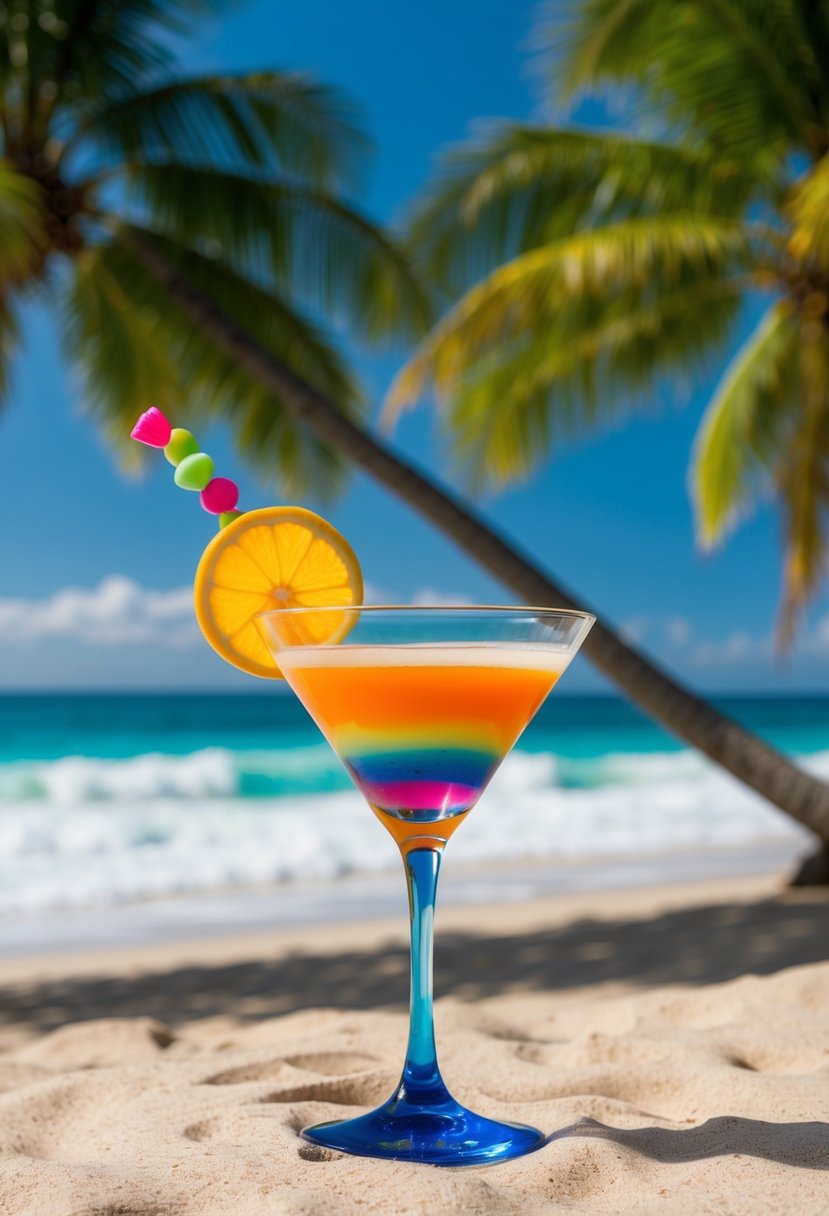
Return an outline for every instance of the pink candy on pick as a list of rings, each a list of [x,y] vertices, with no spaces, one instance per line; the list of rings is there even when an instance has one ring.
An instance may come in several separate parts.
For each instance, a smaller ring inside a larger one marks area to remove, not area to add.
[[[220,477],[214,477],[200,493],[201,504],[205,511],[215,515],[219,515],[234,510],[238,502],[239,492],[237,485],[231,479]]]
[[[213,515],[225,517],[220,523],[221,528],[242,512],[236,510],[239,497],[238,487],[231,479],[211,476],[213,461],[204,452],[199,452],[193,436],[180,429],[176,434],[175,446],[164,453],[176,469],[176,483],[186,489],[196,490],[201,484],[205,487],[200,490],[200,501],[204,510]],[[172,426],[163,413],[156,407],[152,407],[140,416],[131,433],[132,438],[148,446],[163,449],[171,442]],[[195,462],[198,468],[186,468]],[[205,486],[204,481],[207,477],[211,477]]]
[[[132,438],[148,446],[162,448],[169,442],[172,430],[171,425],[163,413],[157,407],[152,407],[141,415],[131,433]]]

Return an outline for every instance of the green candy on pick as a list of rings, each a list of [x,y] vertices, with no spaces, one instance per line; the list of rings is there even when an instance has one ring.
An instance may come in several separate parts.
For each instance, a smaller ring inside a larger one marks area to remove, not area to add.
[[[219,517],[219,530],[223,529],[241,515],[242,511],[234,509],[230,511],[221,513]]]
[[[174,478],[176,485],[183,489],[200,492],[212,479],[214,472],[214,462],[210,456],[200,451],[185,457],[176,467]]]
[[[187,457],[199,453],[199,445],[192,433],[182,428],[173,428],[170,439],[163,450],[166,458],[171,465],[177,466]]]

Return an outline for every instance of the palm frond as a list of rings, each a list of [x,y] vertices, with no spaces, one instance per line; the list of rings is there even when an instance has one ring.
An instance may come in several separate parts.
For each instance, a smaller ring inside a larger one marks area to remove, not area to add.
[[[194,21],[232,8],[234,0],[52,0],[47,4],[19,5],[8,25],[11,56],[7,63],[27,97],[25,112],[36,127],[47,128],[54,113],[61,108],[81,113],[105,98],[136,90],[139,81],[147,80],[174,60],[170,37],[191,33]]]
[[[784,430],[793,423],[793,412],[800,388],[800,336],[798,319],[785,305],[774,305],[732,362],[703,416],[695,445],[690,476],[700,540],[707,547],[718,541],[737,521],[762,490],[771,487],[781,454]]]
[[[819,94],[823,100],[825,114],[829,108],[829,64],[829,14],[825,4],[815,3],[815,0],[793,0],[793,7],[795,14],[799,19],[803,34],[802,43],[804,47],[802,57],[812,62],[814,72],[819,76],[820,82]]]
[[[324,189],[353,182],[370,144],[361,130],[354,104],[336,89],[324,86],[300,74],[270,71],[233,75],[213,75],[170,80],[150,90],[131,92],[94,108],[66,146],[69,153],[87,136],[110,155],[127,161],[165,159],[184,164],[231,168],[278,167],[282,172]]]
[[[654,410],[666,391],[663,378],[678,365],[693,366],[699,376],[706,362],[728,337],[746,281],[700,275],[698,281],[660,294],[658,299],[647,304],[625,296],[606,302],[603,307],[564,309],[545,329],[524,332],[480,360],[456,384],[441,418],[460,472],[476,491],[488,486],[497,488],[527,477],[554,444],[643,408]]]
[[[32,179],[21,174],[10,162],[0,159],[0,285],[11,285],[21,281],[38,266],[48,246],[45,217],[40,188]]]
[[[499,122],[489,125],[478,139],[450,150],[439,163],[437,174],[414,210],[409,227],[410,243],[427,272],[450,291],[457,292],[489,272],[494,265],[530,248],[587,227],[602,226],[619,219],[679,210],[733,217],[741,214],[758,183],[745,163],[720,159],[684,144],[672,145],[611,132],[539,127]]]
[[[165,402],[171,411],[180,411],[186,388],[169,344],[159,340],[157,316],[140,297],[133,294],[108,255],[107,247],[89,248],[75,259],[72,274],[62,298],[60,315],[64,355],[79,374],[79,391],[85,410],[95,417],[124,465],[136,466],[140,449],[125,442],[129,420],[143,404]]]
[[[191,244],[196,237],[239,265],[243,272],[266,283],[274,282],[280,289],[339,320],[346,321],[362,336],[375,340],[389,334],[422,335],[431,314],[427,297],[398,242],[355,210],[323,191],[277,181],[265,182],[212,167],[142,164],[136,167],[131,183],[139,203],[151,215],[153,228],[176,240]]]
[[[96,251],[97,258],[142,313],[153,339],[176,369],[179,399],[183,401],[182,416],[196,421],[222,419],[230,422],[241,453],[270,485],[278,484],[284,493],[335,491],[346,470],[342,458],[299,426],[281,404],[190,323],[136,255],[125,234],[116,235],[110,243]],[[359,392],[329,338],[278,295],[249,280],[228,265],[148,230],[140,230],[143,238],[151,240],[186,277],[299,376],[335,401],[346,412],[353,415],[361,406]],[[137,403],[110,393],[104,406],[116,425],[124,427],[127,407],[134,415]]]
[[[823,116],[819,96],[823,85],[813,60],[804,55],[803,30],[790,0],[674,0],[569,0],[564,21],[554,19],[541,36],[552,56],[557,80],[566,96],[622,80],[633,83],[663,112],[665,119],[681,129],[689,128],[719,150],[781,157],[783,148],[819,146]]]
[[[791,642],[796,622],[806,603],[815,594],[826,571],[827,535],[829,531],[829,341],[825,327],[807,322],[801,329],[800,358],[800,387],[797,424],[792,430],[789,443],[779,456],[777,484],[783,511],[785,556],[783,596],[777,641],[784,647]]]
[[[789,240],[789,251],[799,263],[808,263],[824,273],[829,271],[829,155],[826,155],[799,181],[793,191],[788,209],[791,225]],[[829,300],[826,300],[824,310],[829,307]]]
[[[746,231],[736,222],[698,215],[676,214],[627,220],[605,228],[570,236],[533,250],[509,261],[469,291],[432,331],[394,381],[386,401],[385,416],[389,420],[419,397],[431,382],[440,400],[447,398],[476,363],[526,332],[541,334],[579,306],[593,313],[609,299],[641,307],[651,295],[704,277],[736,272],[751,261],[751,245]]]
[[[10,392],[13,360],[19,346],[20,334],[18,322],[11,299],[6,294],[0,293],[0,406],[4,405]]]

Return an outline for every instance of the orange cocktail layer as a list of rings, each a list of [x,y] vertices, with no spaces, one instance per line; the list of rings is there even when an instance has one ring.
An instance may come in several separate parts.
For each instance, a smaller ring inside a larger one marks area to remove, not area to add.
[[[490,777],[554,685],[566,662],[559,651],[508,646],[351,646],[345,645],[292,650],[279,658],[294,689],[374,807],[397,817],[427,822],[462,813],[473,806]]]

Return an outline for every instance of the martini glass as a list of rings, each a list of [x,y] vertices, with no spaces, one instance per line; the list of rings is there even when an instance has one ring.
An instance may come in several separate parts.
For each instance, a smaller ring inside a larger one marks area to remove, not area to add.
[[[493,1120],[470,1111],[451,1096],[438,1069],[433,1022],[432,955],[436,888],[443,848],[477,802],[490,779],[579,649],[595,618],[575,611],[504,607],[327,607],[274,610],[260,616],[262,631],[287,681],[331,744],[374,813],[400,847],[407,878],[411,925],[411,984],[409,1040],[400,1084],[386,1103],[361,1117],[318,1124],[301,1132],[312,1143],[347,1153],[444,1165],[477,1165],[514,1158],[542,1145],[544,1134],[529,1126]],[[341,640],[320,645],[315,639],[332,636]]]

